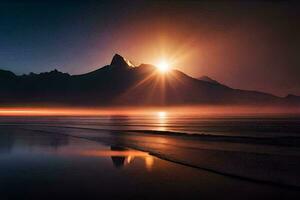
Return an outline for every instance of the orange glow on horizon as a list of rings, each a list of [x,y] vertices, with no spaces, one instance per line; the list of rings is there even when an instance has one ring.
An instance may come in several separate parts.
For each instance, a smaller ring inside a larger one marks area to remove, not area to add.
[[[299,107],[270,107],[240,106],[207,106],[179,106],[157,107],[114,107],[82,108],[74,107],[76,108],[68,107],[50,107],[46,108],[32,107],[4,107],[0,108],[0,116],[108,116],[121,115],[125,116],[136,115],[154,117],[160,119],[162,122],[169,117],[174,116],[183,116],[185,115],[190,116],[195,115],[200,116],[213,115],[211,116],[226,115],[249,114],[273,114],[275,113],[282,114],[286,113],[287,114],[293,113],[298,114],[300,113]]]
[[[143,108],[145,109],[139,108],[51,108],[53,107],[46,108],[28,107],[24,108],[20,107],[9,107],[7,108],[0,108],[0,116],[93,116],[93,115],[97,116],[130,115],[152,115],[153,110],[150,108]]]

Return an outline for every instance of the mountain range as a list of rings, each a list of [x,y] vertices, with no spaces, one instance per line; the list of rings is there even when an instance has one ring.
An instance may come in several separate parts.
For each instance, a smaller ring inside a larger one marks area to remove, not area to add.
[[[206,76],[201,77],[197,79],[189,76],[178,70],[171,70],[166,73],[160,73],[155,66],[147,64],[142,64],[138,66],[133,65],[130,61],[117,54],[113,58],[110,64],[89,73],[78,75],[72,75],[55,70],[48,72],[37,74],[33,73],[18,76],[12,72],[4,70],[0,70],[0,103],[2,106],[11,105],[41,105],[41,104],[90,106],[119,105],[142,106],[187,105],[233,105],[300,105],[300,96],[290,95],[284,97],[280,97],[263,92],[235,89],[222,84]]]

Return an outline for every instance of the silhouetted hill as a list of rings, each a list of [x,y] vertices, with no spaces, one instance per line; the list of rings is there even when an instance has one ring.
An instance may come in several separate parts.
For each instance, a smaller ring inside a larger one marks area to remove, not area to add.
[[[300,96],[297,96],[295,95],[290,94],[286,96],[285,99],[289,102],[294,104],[298,104],[300,101]]]
[[[37,74],[31,73],[28,75],[17,76],[13,73],[8,71],[0,70],[0,105],[51,104],[76,105],[149,105],[178,105],[201,104],[238,104],[243,105],[272,104],[281,105],[300,104],[299,97],[290,96],[283,98],[262,92],[233,89],[207,77],[208,78],[197,80],[177,70],[172,70],[164,74],[160,73],[155,66],[146,64],[135,66],[121,56],[116,54],[113,58],[111,64],[94,71],[85,74],[77,75],[70,75],[56,70],[49,72]]]
[[[204,81],[215,84],[221,84],[219,82],[207,76],[202,76],[197,79],[203,81]]]
[[[11,79],[16,77],[16,75],[15,74],[11,72],[6,70],[1,70],[0,68],[0,80],[6,80]]]

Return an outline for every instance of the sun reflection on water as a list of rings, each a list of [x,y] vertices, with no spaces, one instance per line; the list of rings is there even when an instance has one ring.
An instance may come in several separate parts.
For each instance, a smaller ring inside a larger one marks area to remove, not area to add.
[[[163,111],[158,111],[156,114],[157,118],[156,116],[158,125],[158,130],[163,131],[167,130],[166,129],[167,121],[167,112]]]
[[[148,156],[146,157],[145,158],[145,163],[146,167],[148,170],[152,170],[153,164],[154,164],[154,160],[153,157],[149,156]]]
[[[159,111],[157,114],[159,118],[165,118],[167,114],[165,111]]]

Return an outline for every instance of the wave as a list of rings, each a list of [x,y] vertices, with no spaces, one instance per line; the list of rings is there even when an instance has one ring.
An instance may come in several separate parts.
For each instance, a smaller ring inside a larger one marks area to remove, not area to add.
[[[74,126],[58,126],[42,124],[18,124],[21,126],[34,126],[54,128],[77,129],[81,130],[102,131],[117,133],[123,132],[123,134],[128,133],[135,133],[153,135],[170,136],[191,138],[197,140],[209,141],[237,143],[254,144],[268,145],[283,146],[296,147],[300,147],[300,136],[270,136],[266,137],[260,136],[261,137],[253,136],[237,136],[220,134],[194,133],[184,132],[172,131],[164,130],[166,131],[158,130],[143,130],[139,129],[135,130],[121,129],[116,129],[94,128]],[[1,124],[1,126],[12,126],[12,124]],[[13,126],[19,125],[17,124],[13,124]]]

